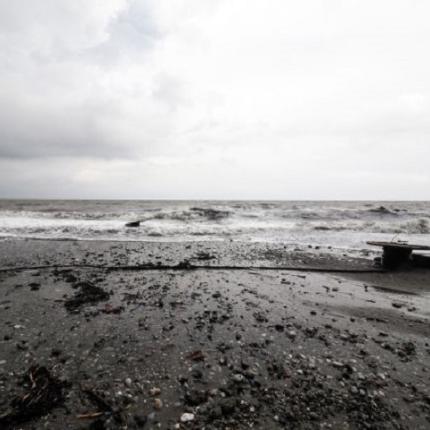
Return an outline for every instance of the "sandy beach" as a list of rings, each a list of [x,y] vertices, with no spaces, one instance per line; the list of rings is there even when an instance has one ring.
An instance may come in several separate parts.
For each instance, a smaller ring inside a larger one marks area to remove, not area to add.
[[[314,250],[286,254],[281,246],[260,244],[220,243],[150,243],[20,240],[0,241],[1,268],[0,277],[0,385],[1,429],[126,429],[131,428],[238,429],[324,428],[343,429],[427,429],[430,424],[429,271],[420,270],[383,273],[376,271],[371,258],[344,259]],[[183,261],[207,268],[188,270]],[[252,269],[258,266],[278,266],[278,270]],[[239,269],[212,269],[205,266],[228,266]],[[307,272],[306,267],[321,270]],[[159,269],[156,265],[175,267]],[[333,268],[347,272],[330,272]]]

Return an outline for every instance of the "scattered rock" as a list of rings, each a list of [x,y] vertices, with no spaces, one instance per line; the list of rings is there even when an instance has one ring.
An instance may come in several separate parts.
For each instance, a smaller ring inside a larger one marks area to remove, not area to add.
[[[195,415],[191,413],[183,413],[180,418],[180,421],[184,423],[192,421],[195,419]]]
[[[154,408],[157,410],[161,410],[163,406],[163,402],[162,401],[160,398],[155,398],[154,401]]]
[[[161,391],[161,389],[157,387],[154,387],[149,390],[149,394],[154,397],[155,396],[160,395]]]

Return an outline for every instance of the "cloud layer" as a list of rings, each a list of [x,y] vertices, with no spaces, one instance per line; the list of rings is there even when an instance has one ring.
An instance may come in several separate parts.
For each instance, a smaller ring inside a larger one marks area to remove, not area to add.
[[[428,199],[430,186],[430,122],[430,61],[427,54],[430,48],[429,5],[427,1],[322,1],[298,2],[243,0],[178,0],[105,0],[17,1],[0,3],[0,197],[184,198]]]

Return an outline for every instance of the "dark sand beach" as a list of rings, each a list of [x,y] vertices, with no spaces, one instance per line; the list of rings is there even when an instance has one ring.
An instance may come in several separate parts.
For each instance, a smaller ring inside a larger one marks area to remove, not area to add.
[[[286,253],[282,246],[259,243],[161,243],[19,240],[0,241],[0,429],[176,429],[321,429],[428,429],[430,425],[430,270],[419,269],[383,273],[375,270],[371,256],[353,259],[305,250]],[[280,267],[276,270],[262,270],[262,266]],[[224,266],[218,271],[205,266]],[[190,264],[207,268],[190,269]]]

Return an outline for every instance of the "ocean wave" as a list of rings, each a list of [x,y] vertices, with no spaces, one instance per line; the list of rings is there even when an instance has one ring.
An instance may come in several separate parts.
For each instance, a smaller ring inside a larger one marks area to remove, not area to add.
[[[430,221],[426,218],[419,218],[421,219],[407,221],[398,223],[390,222],[363,222],[347,223],[317,224],[312,227],[314,231],[351,231],[360,232],[379,233],[402,234],[430,234]]]
[[[373,237],[384,238],[400,234],[429,241],[430,229],[430,203],[422,202],[377,204],[373,203],[331,202],[137,202],[69,202],[25,203],[7,203],[0,201],[0,235],[10,237],[46,238],[92,240],[196,240],[293,240],[299,243],[306,241],[328,243],[335,240],[347,242],[358,236],[365,241]],[[140,220],[140,228],[126,228],[125,223]]]

